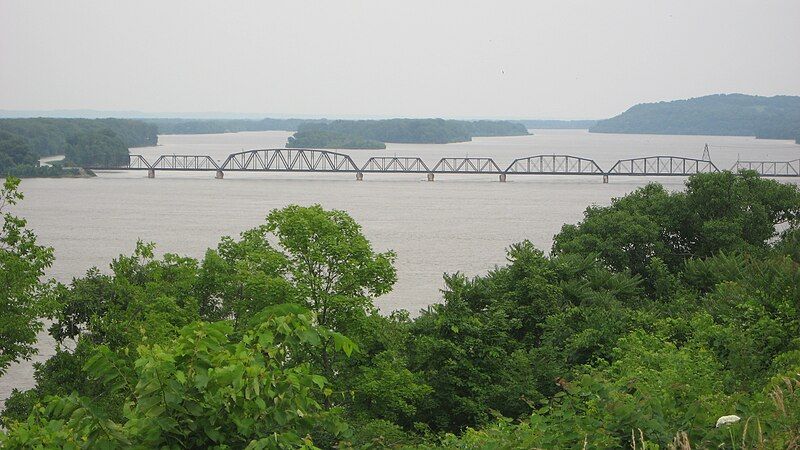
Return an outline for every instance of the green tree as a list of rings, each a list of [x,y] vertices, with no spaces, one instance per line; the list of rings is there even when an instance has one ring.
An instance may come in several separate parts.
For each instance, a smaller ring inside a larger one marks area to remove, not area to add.
[[[693,257],[709,257],[721,252],[764,252],[769,249],[770,241],[777,236],[779,227],[795,224],[800,216],[800,191],[797,186],[760,178],[753,172],[738,174],[723,172],[694,175],[688,180],[686,192],[670,193],[658,184],[650,184],[622,198],[614,199],[609,207],[587,207],[583,221],[576,225],[564,225],[554,240],[553,254],[595,254],[614,271],[627,270],[646,277],[652,272],[651,260],[656,257],[672,271],[679,271],[686,260]]]
[[[354,324],[362,322],[365,315],[374,311],[373,299],[389,291],[396,280],[396,272],[393,266],[394,252],[375,253],[360,227],[346,212],[325,210],[318,205],[303,207],[293,205],[282,209],[272,211],[267,218],[267,222],[260,230],[274,235],[286,259],[286,271],[293,285],[297,300],[316,313],[320,325],[347,334]],[[332,343],[327,341],[320,348],[319,360],[326,375],[331,376],[333,372],[333,362],[330,351]]]
[[[22,199],[23,195],[17,190],[21,180],[9,177],[5,180],[0,192],[0,210],[3,220],[3,225],[0,231],[0,376],[4,373],[12,362],[30,358],[37,351],[34,347],[37,334],[43,327],[41,318],[49,312],[48,300],[51,285],[39,281],[53,261],[53,249],[38,245],[35,234],[26,227],[26,221],[11,214],[7,209]]]

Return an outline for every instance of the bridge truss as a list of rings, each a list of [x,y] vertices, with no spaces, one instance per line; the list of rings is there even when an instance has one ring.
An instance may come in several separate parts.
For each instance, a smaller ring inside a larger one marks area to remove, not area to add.
[[[372,157],[361,167],[360,172],[409,173],[430,173],[431,171],[421,158],[417,157]]]
[[[327,151],[307,149],[263,149],[246,151],[231,154],[221,166],[219,170],[230,171],[267,171],[290,172],[358,172],[359,170],[349,155]]]
[[[458,173],[481,174],[498,174],[503,172],[494,161],[492,158],[468,157],[462,158],[443,158],[433,167],[432,173]]]
[[[719,169],[709,160],[704,160],[684,157],[670,156],[652,156],[646,157],[619,160],[606,174],[611,175],[644,176],[688,176],[700,173],[704,173],[719,172]]]
[[[161,155],[155,162],[150,165],[151,169],[186,171],[216,171],[221,170],[219,166],[210,156],[202,155]]]
[[[603,175],[604,172],[593,160],[569,155],[537,155],[516,159],[503,171],[507,174],[568,175]]]
[[[131,154],[127,165],[119,166],[111,166],[110,168],[134,170],[143,170],[150,169],[150,165],[146,159],[141,155],[135,154]]]
[[[731,171],[736,172],[743,170],[751,170],[756,171],[759,175],[767,177],[800,177],[800,159],[790,161],[737,161],[731,169]]]

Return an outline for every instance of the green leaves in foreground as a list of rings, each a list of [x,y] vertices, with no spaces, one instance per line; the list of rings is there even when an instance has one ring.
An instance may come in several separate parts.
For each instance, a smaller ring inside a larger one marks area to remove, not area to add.
[[[334,416],[335,410],[323,411],[319,401],[332,394],[325,377],[313,373],[308,363],[295,363],[296,356],[303,348],[318,346],[324,340],[331,339],[342,352],[348,354],[355,350],[354,344],[342,335],[314,326],[314,315],[294,305],[283,305],[262,311],[239,340],[232,340],[233,330],[228,322],[195,323],[183,328],[175,341],[167,344],[139,347],[133,373],[127,374],[115,364],[115,356],[102,346],[84,368],[91,376],[106,383],[111,390],[129,391],[120,422],[111,421],[94,408],[90,400],[74,395],[65,398],[51,397],[45,406],[38,406],[27,422],[12,424],[7,436],[0,435],[0,443],[6,448],[52,447],[79,448],[314,448],[309,436],[313,428],[321,428],[336,436],[347,430]]]
[[[0,216],[2,220],[0,231],[0,377],[4,374],[10,363],[29,358],[35,353],[36,334],[43,327],[40,317],[46,314],[46,308],[50,284],[39,282],[45,271],[53,262],[53,248],[38,246],[35,234],[26,227],[26,221],[11,214],[8,209],[24,197],[18,190],[20,180],[9,176],[0,187]]]

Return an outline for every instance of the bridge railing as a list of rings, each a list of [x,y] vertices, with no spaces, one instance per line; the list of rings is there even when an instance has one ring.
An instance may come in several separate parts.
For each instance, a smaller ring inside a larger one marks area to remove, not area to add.
[[[606,173],[610,175],[651,176],[688,176],[700,173],[720,172],[711,160],[704,160],[692,158],[673,156],[661,155],[659,156],[653,156],[618,160],[614,166]]]
[[[220,167],[221,170],[240,171],[275,171],[298,172],[359,172],[358,168],[349,155],[330,151],[307,149],[259,149],[234,153],[230,155]]]
[[[535,155],[516,159],[505,169],[505,173],[510,174],[563,174],[586,175],[601,175],[605,172],[598,166],[594,160],[568,155]]]

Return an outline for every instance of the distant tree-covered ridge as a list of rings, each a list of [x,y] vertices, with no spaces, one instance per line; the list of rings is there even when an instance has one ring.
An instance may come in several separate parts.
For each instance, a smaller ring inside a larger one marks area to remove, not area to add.
[[[244,119],[184,119],[164,118],[162,119],[141,119],[145,122],[157,126],[159,134],[215,134],[248,131],[296,131],[301,123],[323,121],[327,119],[282,119],[266,118],[258,120]]]
[[[600,121],[589,130],[593,132],[612,133],[711,135],[748,136],[769,139],[790,139],[797,140],[800,135],[800,96],[782,96],[766,97],[737,94],[719,94],[685,100],[640,104],[615,117]]]
[[[598,122],[598,120],[517,120],[516,122],[522,123],[524,125],[528,128],[535,129],[588,129],[594,127]]]
[[[322,148],[383,148],[377,144],[388,143],[432,143],[439,144],[470,141],[473,137],[492,136],[514,136],[527,135],[528,131],[523,124],[506,121],[470,121],[435,119],[389,119],[385,120],[337,120],[329,122],[305,123],[300,124],[297,133],[287,142],[287,147],[300,147],[302,142],[314,143],[313,147]],[[339,147],[340,142],[354,140],[359,143],[371,142],[371,147]]]

